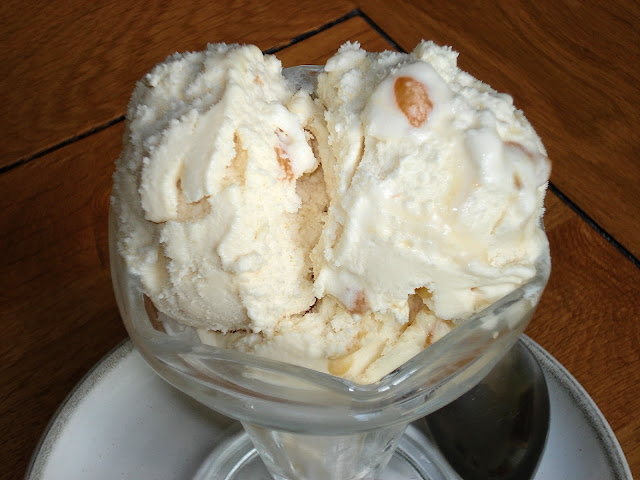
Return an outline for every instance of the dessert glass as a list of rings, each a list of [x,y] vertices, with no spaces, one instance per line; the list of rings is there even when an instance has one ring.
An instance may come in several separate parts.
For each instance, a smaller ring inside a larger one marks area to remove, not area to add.
[[[415,429],[406,430],[409,424],[451,402],[475,386],[516,342],[531,318],[549,276],[550,262],[547,249],[537,261],[536,275],[527,283],[477,314],[375,384],[363,385],[302,367],[202,344],[195,329],[179,324],[156,310],[144,297],[139,278],[129,272],[116,247],[115,219],[112,212],[109,218],[109,238],[112,278],[117,301],[125,325],[134,344],[151,367],[168,382],[210,408],[240,421],[245,429],[216,448],[202,466],[195,479],[353,480],[404,478],[447,478],[447,468]],[[295,84],[311,88],[319,67],[297,67],[286,72]]]

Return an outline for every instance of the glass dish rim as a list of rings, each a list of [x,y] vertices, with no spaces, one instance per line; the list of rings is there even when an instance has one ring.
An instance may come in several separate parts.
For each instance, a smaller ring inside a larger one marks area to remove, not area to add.
[[[489,317],[518,302],[529,302],[531,310],[535,308],[549,277],[551,264],[547,244],[535,262],[536,274],[524,284],[484,309],[474,314],[446,335],[376,382],[363,384],[305,367],[230,349],[216,347],[202,343],[194,343],[158,330],[152,326],[147,314],[147,324],[142,333],[138,328],[135,332],[129,332],[136,345],[142,343],[143,349],[154,351],[148,353],[161,360],[157,352],[169,353],[173,355],[187,355],[206,360],[222,361],[241,364],[248,367],[304,379],[308,383],[328,388],[332,391],[347,394],[357,403],[378,403],[388,396],[397,396],[397,390],[404,383],[431,364],[430,359],[437,358],[463,340],[469,333],[482,331],[489,334],[492,330],[485,324],[491,321]],[[124,261],[115,244],[114,212],[110,209],[109,218],[110,255],[112,263],[119,263],[124,267]],[[143,295],[138,276],[128,273],[128,281],[135,281],[139,300]],[[119,268],[115,265],[111,268]]]

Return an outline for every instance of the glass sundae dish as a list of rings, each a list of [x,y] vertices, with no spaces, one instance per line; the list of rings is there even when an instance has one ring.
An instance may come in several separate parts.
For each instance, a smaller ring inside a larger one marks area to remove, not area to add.
[[[152,309],[145,308],[145,297],[138,278],[129,274],[123,261],[114,249],[113,220],[111,216],[110,239],[113,283],[122,317],[132,340],[142,355],[157,373],[174,386],[211,408],[241,422],[265,465],[275,479],[310,479],[319,480],[376,479],[385,468],[409,423],[442,407],[474,387],[515,343],[530,321],[548,278],[550,266],[549,255],[542,256],[537,263],[537,274],[529,282],[474,316],[378,382],[364,385],[294,365],[262,358],[249,354],[202,344],[195,329],[178,323]],[[257,462],[246,442],[236,441],[212,466],[211,478],[241,478],[242,470],[253,468],[243,462]],[[417,472],[426,466],[413,465]]]
[[[121,157],[108,228],[113,284],[121,314],[132,341],[152,368],[172,385],[212,409],[240,421],[246,431],[215,450],[196,478],[262,478],[263,465],[274,479],[345,480],[387,478],[435,478],[428,449],[418,439],[401,447],[396,466],[385,471],[410,422],[443,407],[474,387],[518,340],[531,318],[549,276],[550,259],[540,217],[549,164],[537,136],[519,116],[508,132],[525,143],[499,140],[499,158],[492,154],[505,111],[501,103],[495,110],[498,120],[487,114],[469,128],[463,143],[477,166],[449,165],[439,149],[432,160],[446,165],[434,182],[448,187],[438,194],[455,205],[445,214],[435,199],[422,202],[436,205],[429,216],[414,212],[416,200],[393,190],[395,165],[374,165],[382,189],[337,162],[323,164],[325,179],[332,167],[338,180],[327,181],[328,199],[307,209],[323,215],[316,234],[295,223],[295,227],[324,246],[303,254],[322,267],[304,275],[308,291],[291,295],[291,303],[314,291],[296,322],[317,308],[314,302],[331,301],[356,325],[389,317],[397,332],[396,347],[376,353],[386,368],[353,370],[350,362],[344,369],[310,368],[305,359],[285,362],[278,349],[283,346],[293,351],[300,332],[281,325],[272,331],[264,320],[276,309],[287,308],[286,291],[262,312],[263,290],[288,290],[268,285],[276,276],[252,278],[239,288],[241,303],[226,289],[262,261],[256,252],[238,254],[237,244],[224,245],[217,236],[214,282],[205,290],[237,315],[236,303],[250,312],[237,327],[217,312],[219,327],[203,326],[216,302],[201,295],[204,270],[192,257],[180,276],[199,293],[191,297],[175,281],[169,290],[162,283],[179,269],[183,242],[211,241],[196,224],[214,219],[243,247],[270,229],[263,225],[253,235],[239,234],[225,222],[223,205],[234,210],[235,220],[248,211],[245,204],[233,204],[224,189],[241,186],[253,210],[266,204],[275,210],[292,198],[294,207],[266,219],[287,230],[291,224],[276,224],[283,218],[290,222],[299,195],[306,201],[302,189],[287,190],[295,181],[318,167],[313,158],[327,154],[322,145],[344,143],[324,140],[318,126],[297,138],[289,118],[276,107],[273,119],[283,122],[281,129],[255,119],[275,138],[274,185],[279,185],[272,204],[267,189],[253,200],[252,181],[269,177],[262,165],[252,166],[250,148],[242,143],[242,125],[232,137],[234,161],[243,156],[242,171],[224,172],[216,191],[205,195],[215,174],[201,169],[202,148],[189,146],[187,155],[172,147],[177,139],[197,137],[204,126],[222,128],[224,114],[207,116],[206,98],[217,93],[199,77],[192,83],[202,89],[188,111],[179,105],[194,89],[186,88],[172,101],[162,101],[157,114],[147,100],[166,88],[167,69],[164,65],[145,78],[130,107],[129,140],[134,146]],[[371,63],[397,61],[388,78],[369,91],[372,103],[361,112],[369,126],[365,134],[391,146],[400,144],[395,137],[411,135],[427,124],[437,130],[462,108],[438,73],[423,61],[409,61],[390,53]],[[415,320],[422,312],[447,331],[435,339],[432,330],[418,339],[422,350],[404,362],[407,327],[396,327],[402,316]],[[235,79],[232,65],[223,98],[248,77],[251,82],[243,87],[261,91],[269,74],[258,60],[241,63],[242,79]],[[285,69],[290,88],[311,94],[322,66]],[[407,298],[380,308],[408,278],[422,274],[422,264],[437,265],[428,273],[439,281],[417,283],[407,290],[419,305],[413,308]],[[235,55],[258,56],[259,52],[212,45],[208,51],[220,64]],[[461,89],[504,101],[470,76],[459,78]],[[301,119],[309,110],[302,94],[289,98],[287,108]],[[350,44],[332,68],[368,57]],[[420,174],[412,166],[397,183],[410,193],[413,180],[421,191]],[[390,122],[384,96],[387,90],[395,95],[401,122]],[[497,259],[503,266],[480,265],[473,257],[483,234],[489,246],[477,256]],[[427,242],[438,255],[424,259],[414,230],[431,233]],[[395,231],[400,207],[414,213],[400,222],[412,232],[398,241]],[[469,216],[469,224],[462,233],[447,231],[451,218]],[[489,169],[504,160],[509,184],[507,190],[495,187],[505,179]],[[505,253],[504,242],[529,255],[524,265]],[[514,208],[487,213],[503,192]],[[465,182],[448,176],[451,168],[473,173]],[[271,268],[285,276],[289,265],[277,258]],[[423,43],[418,56],[430,57],[437,47]],[[329,87],[318,95],[330,97],[353,85],[342,85],[333,92]],[[171,162],[190,155],[194,158],[191,168]],[[479,233],[486,216],[496,215],[486,233]],[[255,344],[266,345],[263,356],[246,350]],[[344,130],[326,114],[329,131]],[[271,342],[289,328],[296,336]],[[173,245],[167,229],[176,232],[186,224]],[[391,237],[395,243],[387,255],[380,254]],[[254,227],[252,216],[238,223],[244,228]],[[157,136],[153,131],[154,121],[167,130]],[[356,273],[362,263],[373,265],[360,276]],[[465,312],[461,321],[440,319]],[[362,238],[362,232],[376,230],[372,240]],[[357,169],[367,168],[367,155],[363,156]],[[348,158],[351,146],[335,156]],[[186,64],[202,61],[191,53]],[[490,279],[477,287],[474,278]],[[264,219],[249,209],[259,225]],[[496,252],[494,240],[505,237]],[[450,51],[437,52],[450,60]],[[182,83],[171,78],[171,88]],[[350,176],[347,187],[340,182]],[[360,189],[355,197],[348,190]]]

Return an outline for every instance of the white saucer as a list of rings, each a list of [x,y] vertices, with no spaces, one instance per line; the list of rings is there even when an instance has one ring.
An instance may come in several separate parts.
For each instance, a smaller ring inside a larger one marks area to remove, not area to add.
[[[241,429],[239,423],[207,409],[169,385],[153,372],[137,352],[130,341],[126,341],[109,354],[80,382],[55,415],[34,454],[25,478],[29,480],[120,479],[143,480],[192,479],[212,450]],[[522,340],[532,351],[544,370],[550,391],[551,421],[547,444],[535,479],[580,479],[585,480],[632,479],[630,470],[617,440],[598,408],[577,381],[550,355],[530,338],[524,336]]]

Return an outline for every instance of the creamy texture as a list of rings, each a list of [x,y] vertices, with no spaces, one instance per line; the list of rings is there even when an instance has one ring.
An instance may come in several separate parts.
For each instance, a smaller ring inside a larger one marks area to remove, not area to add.
[[[424,301],[440,319],[463,319],[500,298],[534,275],[534,261],[548,244],[539,223],[550,165],[540,140],[521,112],[513,107],[511,96],[500,94],[456,67],[457,52],[423,41],[410,55],[388,52],[374,55],[348,43],[325,65],[326,74],[319,79],[318,96],[327,109],[329,140],[336,162],[323,168],[336,182],[329,183],[330,210],[317,253],[315,293],[318,298],[330,292],[349,306],[356,291],[360,302],[375,312],[391,312],[402,322],[407,320],[409,294],[424,286],[431,293]]]
[[[312,111],[313,104],[307,95],[294,96],[283,81],[280,62],[272,56],[264,57],[256,46],[211,45],[207,51],[174,56],[156,67],[138,84],[130,104],[123,151],[114,177],[114,208],[120,220],[120,247],[132,272],[140,275],[145,291],[159,310],[188,325],[229,331],[247,328],[272,333],[279,319],[308,309],[315,301],[308,253],[320,231],[324,190],[322,176],[308,141],[311,135],[302,128],[303,121],[293,110]],[[296,188],[308,189],[304,206]]]
[[[535,274],[534,261],[548,246],[539,220],[550,166],[540,140],[509,96],[498,93],[456,67],[456,52],[424,41],[410,54],[365,52],[356,44],[344,44],[319,77],[315,96],[288,87],[276,57],[263,55],[255,46],[210,45],[206,51],[172,56],[139,81],[130,103],[123,151],[116,168],[112,206],[117,218],[119,247],[131,273],[140,277],[143,290],[161,313],[197,329],[203,342],[293,363],[365,383],[378,380],[450,331],[452,327],[524,283]]]

